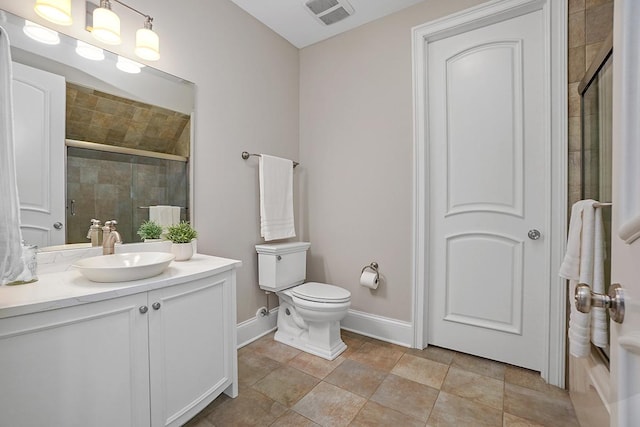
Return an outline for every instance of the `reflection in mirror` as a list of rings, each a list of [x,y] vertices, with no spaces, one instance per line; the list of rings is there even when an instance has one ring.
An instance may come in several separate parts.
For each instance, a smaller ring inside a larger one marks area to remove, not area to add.
[[[23,30],[25,19],[0,10],[0,23],[9,34],[14,70],[14,109],[16,156],[23,236],[29,243],[45,246],[88,242],[86,235],[92,218],[119,220],[118,228],[126,242],[139,241],[136,231],[141,222],[149,218],[149,206],[160,205],[179,206],[181,220],[190,220],[190,159],[192,155],[192,117],[194,106],[194,84],[144,65],[137,74],[126,73],[117,67],[118,57],[110,52],[93,51],[97,60],[88,59],[75,52],[92,49],[70,37],[60,34],[60,43],[55,45],[39,43],[26,36]]]

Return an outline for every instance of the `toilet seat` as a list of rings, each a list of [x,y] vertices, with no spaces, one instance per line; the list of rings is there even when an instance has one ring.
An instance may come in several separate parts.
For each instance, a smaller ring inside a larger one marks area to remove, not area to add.
[[[321,303],[333,303],[337,304],[342,303],[349,302],[351,294],[346,290],[337,286],[315,282],[308,282],[290,289],[290,292],[293,296],[306,301]]]

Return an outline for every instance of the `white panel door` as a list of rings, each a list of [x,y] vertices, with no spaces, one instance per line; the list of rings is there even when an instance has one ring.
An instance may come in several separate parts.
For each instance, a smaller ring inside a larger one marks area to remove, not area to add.
[[[35,244],[41,247],[61,244],[65,244],[65,175],[65,105],[66,93],[64,77],[13,62],[14,123],[16,163],[21,220],[21,227],[23,238],[28,244]]]
[[[545,114],[545,81],[544,17],[540,10],[428,43],[429,204],[429,343],[541,371],[544,355],[544,288],[547,284],[549,243],[545,238],[548,223],[550,166],[546,157],[549,135]],[[536,240],[528,237],[529,230],[537,230],[542,236]]]
[[[640,166],[640,130],[638,119],[640,115],[640,88],[637,83],[640,70],[640,3],[636,0],[615,0],[614,6],[613,83],[613,175],[612,282],[620,284],[624,290],[625,304],[625,316],[622,324],[611,322],[610,357],[611,427],[630,427],[640,425],[640,238],[640,182],[638,173]]]

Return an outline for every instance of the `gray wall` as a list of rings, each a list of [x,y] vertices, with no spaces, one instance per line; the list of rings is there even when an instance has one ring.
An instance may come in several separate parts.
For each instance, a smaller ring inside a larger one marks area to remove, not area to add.
[[[297,235],[312,242],[308,279],[332,282],[352,291],[354,309],[406,321],[411,320],[413,143],[411,53],[411,27],[483,2],[479,0],[458,0],[422,3],[300,51],[227,0],[199,1],[186,4],[137,0],[134,6],[154,16],[154,27],[161,39],[161,59],[153,66],[196,83],[195,152],[195,223],[199,233],[198,251],[243,260],[238,276],[238,322],[252,317],[265,302],[263,293],[258,290],[255,244],[262,241],[259,235],[257,160],[242,161],[240,151],[264,152],[301,161],[296,171]],[[375,293],[357,285],[361,267],[378,260],[385,281]],[[113,51],[132,57],[134,35],[140,20],[114,5],[122,19],[122,31],[128,39]],[[42,23],[32,10],[32,2],[0,1],[0,8]],[[84,5],[73,1],[75,24],[63,32],[91,42],[90,35],[82,29]]]

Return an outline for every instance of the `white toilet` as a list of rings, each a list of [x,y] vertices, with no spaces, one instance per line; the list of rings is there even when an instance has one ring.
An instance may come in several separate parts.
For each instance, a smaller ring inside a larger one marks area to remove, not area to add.
[[[276,292],[279,298],[279,307],[275,340],[288,345],[332,361],[347,348],[340,336],[340,321],[345,317],[350,306],[350,292],[340,287],[316,282],[303,283],[306,277],[306,253],[310,246],[307,242],[255,245],[258,254],[259,282],[260,288],[266,291]]]

